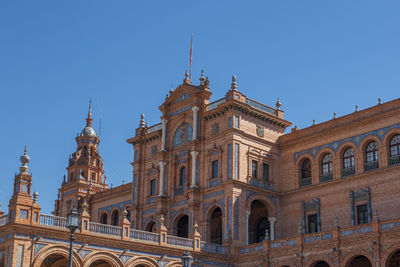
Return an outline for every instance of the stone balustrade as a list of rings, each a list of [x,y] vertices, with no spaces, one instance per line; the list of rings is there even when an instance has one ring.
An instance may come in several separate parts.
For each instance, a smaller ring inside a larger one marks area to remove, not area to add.
[[[160,239],[159,239],[160,237],[158,233],[148,232],[149,231],[144,231],[132,229],[130,231],[130,236],[129,234],[130,239],[135,240],[147,242],[154,243],[158,244]]]
[[[65,229],[67,229],[67,218],[50,215],[41,214],[40,217],[39,224],[41,225],[58,228]]]
[[[175,236],[167,235],[167,244],[170,245],[181,247],[189,248],[193,248],[194,244],[193,243],[193,239],[184,238]]]
[[[89,232],[92,232],[105,235],[117,236],[121,236],[121,231],[122,227],[109,225],[92,222],[89,222]]]

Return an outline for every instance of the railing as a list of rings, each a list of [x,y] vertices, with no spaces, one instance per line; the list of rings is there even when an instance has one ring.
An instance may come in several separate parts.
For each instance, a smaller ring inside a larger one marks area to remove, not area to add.
[[[365,163],[364,167],[365,169],[365,171],[373,170],[374,169],[378,169],[379,167],[379,162],[377,161],[373,161],[375,162],[369,162]]]
[[[350,176],[355,174],[355,168],[353,167],[348,168],[342,169],[342,177],[345,177]]]
[[[211,243],[207,243],[203,241],[200,242],[200,247],[201,251],[209,252],[214,253],[225,255],[227,254],[227,249],[225,246],[218,244]]]
[[[331,181],[333,178],[333,177],[332,173],[327,173],[329,174],[321,174],[320,177],[320,183],[327,182],[327,181]]]
[[[272,108],[262,104],[258,102],[248,98],[246,98],[245,103],[255,108],[260,110],[271,114],[276,116],[276,110]]]
[[[0,226],[2,226],[8,224],[8,215],[3,215],[5,216],[0,217]]]
[[[155,243],[159,243],[159,234],[157,233],[145,231],[138,230],[132,229],[130,231],[130,238],[134,240],[138,240],[148,242]]]
[[[167,235],[167,244],[175,246],[190,248],[193,248],[193,239],[184,238],[175,236]]]
[[[312,182],[311,178],[307,178],[303,179],[300,179],[299,185],[301,186],[299,187],[304,187],[308,186],[312,184]]]
[[[224,97],[223,99],[218,100],[210,104],[206,107],[206,111],[208,111],[214,109],[220,104],[224,103],[226,101]]]
[[[63,229],[67,229],[66,224],[67,226],[67,218],[54,216],[50,215],[41,214],[39,223],[42,225],[53,227],[61,228]]]
[[[152,126],[148,129],[148,133],[151,133],[156,131],[162,129],[162,124],[160,123]]]
[[[92,232],[107,235],[117,236],[121,236],[121,230],[122,228],[118,226],[115,226],[103,224],[92,222],[90,222],[89,225],[89,231]]]
[[[391,156],[393,157],[389,157],[389,165],[395,165],[400,163],[400,156]]]
[[[185,187],[183,186],[178,186],[174,188],[174,195],[179,195],[184,193],[185,189]]]
[[[272,182],[261,180],[260,180],[252,178],[249,183],[252,185],[266,189],[271,190],[273,189],[271,183]]]

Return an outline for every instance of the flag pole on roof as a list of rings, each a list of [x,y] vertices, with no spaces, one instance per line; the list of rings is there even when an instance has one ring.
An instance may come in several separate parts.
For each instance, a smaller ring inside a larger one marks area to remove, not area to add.
[[[193,33],[191,34],[191,38],[190,53],[190,59],[189,66],[190,64],[189,69],[189,73],[190,73],[189,77],[191,80],[192,70],[192,56],[193,40]]]

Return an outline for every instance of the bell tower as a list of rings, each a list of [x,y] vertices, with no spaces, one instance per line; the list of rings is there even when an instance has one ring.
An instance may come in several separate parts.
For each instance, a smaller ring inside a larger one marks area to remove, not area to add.
[[[107,189],[107,184],[106,179],[103,180],[104,171],[103,168],[103,160],[98,151],[98,146],[101,141],[92,127],[91,103],[89,103],[89,109],[86,121],[86,126],[76,138],[77,148],[73,154],[69,156],[69,160],[67,170],[67,177],[64,176],[61,187],[59,190],[59,196],[55,203],[55,208],[54,215],[66,217],[69,210],[75,204],[80,205],[83,198],[104,190]]]

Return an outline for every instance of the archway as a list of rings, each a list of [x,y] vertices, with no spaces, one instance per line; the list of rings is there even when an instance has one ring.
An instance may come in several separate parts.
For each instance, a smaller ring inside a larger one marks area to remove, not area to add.
[[[222,244],[222,234],[223,236],[222,227],[222,212],[221,208],[217,207],[212,211],[212,212],[209,218],[208,227],[208,231],[210,235],[210,239],[209,239],[211,243]]]
[[[62,255],[57,254],[53,254],[48,256],[47,256],[43,261],[40,267],[52,267],[67,266],[68,264],[68,259],[66,258]]]
[[[319,261],[317,262],[312,266],[315,267],[329,267],[329,264],[327,262],[323,261]]]
[[[353,257],[346,266],[347,267],[372,267],[372,265],[367,257],[366,257],[362,255],[358,255],[360,256]]]
[[[119,220],[119,213],[116,209],[112,214],[111,219],[111,224],[115,226],[118,226]]]
[[[153,221],[151,221],[146,225],[145,230],[146,231],[151,232],[155,232],[156,230],[156,223]]]
[[[262,202],[258,200],[254,200],[251,205],[249,218],[248,229],[248,238],[249,244],[262,242],[263,241],[265,237],[265,233],[267,229],[269,230],[270,229],[270,225],[268,219],[268,212],[267,208]]]
[[[177,222],[176,226],[177,236],[181,237],[188,238],[189,217],[187,215],[183,215]]]
[[[102,224],[107,224],[108,218],[107,214],[105,213],[101,215],[100,222]]]
[[[94,261],[93,263],[91,263],[89,267],[114,267],[107,262],[103,260],[98,260]]]
[[[400,267],[400,250],[397,250],[388,260],[385,266],[388,267]]]

